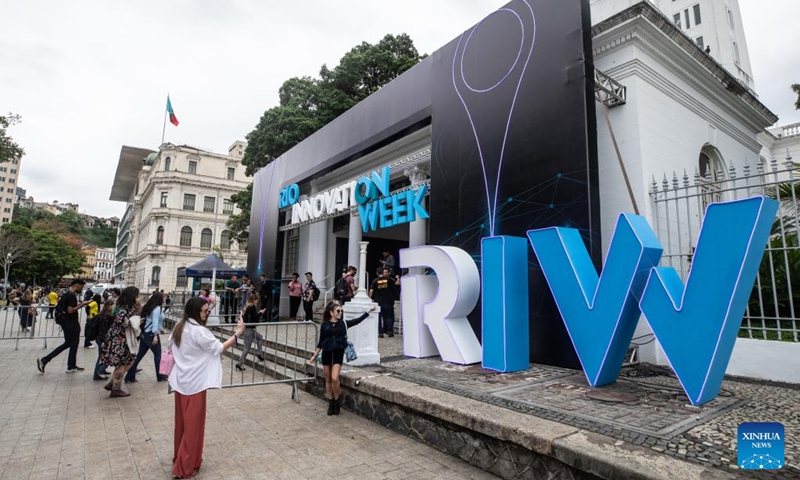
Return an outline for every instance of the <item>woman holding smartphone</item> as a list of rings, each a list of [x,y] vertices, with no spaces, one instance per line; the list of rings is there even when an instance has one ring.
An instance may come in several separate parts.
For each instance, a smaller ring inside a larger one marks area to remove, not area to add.
[[[318,354],[322,352],[321,362],[323,366],[327,395],[329,399],[329,404],[327,415],[338,415],[340,411],[340,381],[339,377],[344,358],[344,351],[347,345],[347,329],[356,326],[368,317],[369,313],[376,309],[374,304],[360,316],[352,320],[344,321],[342,306],[336,301],[332,301],[327,306],[323,315],[323,322],[320,328],[320,335],[316,350],[308,362],[313,364]]]

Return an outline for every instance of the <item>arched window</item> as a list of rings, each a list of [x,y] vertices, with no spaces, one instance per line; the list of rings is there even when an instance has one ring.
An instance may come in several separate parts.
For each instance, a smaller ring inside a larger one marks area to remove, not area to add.
[[[176,287],[187,287],[188,285],[188,280],[186,276],[186,267],[178,267],[177,272]]]
[[[221,234],[220,243],[220,247],[222,250],[226,250],[230,249],[230,233],[228,230],[224,230]]]
[[[721,154],[716,148],[710,145],[706,145],[702,149],[699,156],[698,165],[698,171],[701,181],[702,205],[703,211],[708,204],[723,201],[723,196],[721,192],[725,178],[725,168]]]
[[[206,228],[201,231],[201,241],[200,246],[204,249],[210,249],[212,244],[213,233],[212,233],[211,229]]]
[[[164,227],[160,225],[157,229],[156,244],[158,245],[162,245],[164,241]]]
[[[164,171],[170,171],[171,165],[171,157],[166,157],[164,165]]]
[[[185,247],[191,247],[192,243],[192,232],[193,234],[191,227],[186,226],[181,229],[180,240],[180,246]]]
[[[152,268],[150,286],[159,286],[160,280],[160,275],[161,269],[159,266],[155,266]]]

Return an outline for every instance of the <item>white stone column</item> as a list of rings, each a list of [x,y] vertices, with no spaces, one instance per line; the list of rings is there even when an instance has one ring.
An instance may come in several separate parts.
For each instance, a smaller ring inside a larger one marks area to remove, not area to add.
[[[409,224],[409,247],[415,247],[427,244],[427,219],[422,219],[418,218]],[[409,169],[405,170],[404,174],[409,177],[412,186],[418,183],[425,181],[428,177],[428,165],[424,164],[418,164]]]
[[[323,292],[334,283],[327,279],[323,284],[321,283],[327,274],[328,234],[330,230],[329,220],[324,220],[310,224],[304,233],[308,236],[305,242],[306,247],[305,262],[300,272],[301,278],[301,282],[305,282],[304,271],[311,271],[318,286]],[[312,195],[320,192],[319,186],[316,182],[312,182]]]
[[[331,287],[337,279],[329,279],[325,281],[324,285],[319,284],[327,275],[328,234],[330,229],[328,220],[310,224],[310,239],[309,243],[310,247],[310,251],[308,255],[309,269],[313,274],[319,288],[323,291],[327,288]],[[302,276],[305,272],[300,272]]]
[[[378,351],[378,311],[376,307],[365,320],[358,325],[348,330],[348,339],[353,342],[358,358],[347,364],[356,365],[380,364],[380,355]],[[360,256],[359,260],[358,283],[359,287],[355,297],[344,305],[344,311],[345,319],[352,319],[359,316],[371,307],[375,305],[368,296],[365,284],[366,280],[366,258],[368,242],[361,241],[359,245]]]
[[[359,216],[351,213],[350,218],[348,242],[348,265],[357,266],[359,263],[359,244],[362,239],[362,231]]]

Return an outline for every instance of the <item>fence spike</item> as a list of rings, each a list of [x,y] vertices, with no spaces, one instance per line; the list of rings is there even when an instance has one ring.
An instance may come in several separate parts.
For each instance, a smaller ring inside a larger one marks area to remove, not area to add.
[[[778,167],[778,163],[777,159],[773,157],[773,158],[770,159],[770,165],[773,171],[777,171]]]
[[[679,180],[675,171],[673,171],[672,185],[674,190],[677,190],[679,186]]]
[[[697,166],[695,166],[694,177],[694,183],[695,185],[699,185],[701,183],[699,171]]]
[[[743,168],[743,172],[745,177],[749,177],[751,168],[749,164],[749,162],[746,162]]]
[[[685,168],[684,167],[683,174],[683,178],[682,176],[684,188],[688,188],[689,186],[689,178]]]
[[[655,179],[655,177],[653,174],[652,178],[651,189],[653,193],[657,193],[658,191],[658,185]]]
[[[669,183],[665,172],[663,177],[662,184],[662,188],[664,192],[667,192],[669,189]]]
[[[734,179],[736,179],[737,178],[736,169],[735,165],[731,164],[729,167],[729,178]]]

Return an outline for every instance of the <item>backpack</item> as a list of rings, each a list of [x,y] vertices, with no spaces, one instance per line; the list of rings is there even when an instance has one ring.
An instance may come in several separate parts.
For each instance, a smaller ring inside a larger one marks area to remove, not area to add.
[[[65,304],[65,295],[60,298],[55,307],[54,314],[54,319],[56,324],[60,326],[64,325],[66,321],[66,316],[67,314]]]
[[[350,291],[350,287],[345,277],[341,277],[337,282],[335,291],[335,295],[337,299],[344,297],[349,295]]]
[[[313,286],[312,299],[312,301],[316,301],[319,299],[320,293],[320,289],[315,286]]]

